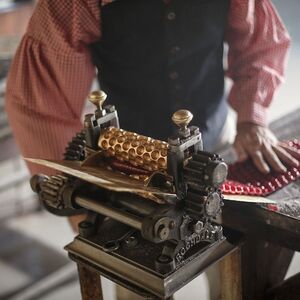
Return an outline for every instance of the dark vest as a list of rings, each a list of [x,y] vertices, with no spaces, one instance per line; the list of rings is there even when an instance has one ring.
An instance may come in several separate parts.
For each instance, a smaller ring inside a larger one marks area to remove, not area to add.
[[[229,0],[173,0],[168,6],[161,0],[117,0],[101,8],[101,27],[102,35],[99,41],[91,45],[93,60],[98,69],[99,82],[101,87],[108,95],[108,102],[116,105],[119,115],[122,128],[153,137],[166,140],[174,129],[171,119],[172,113],[181,108],[188,109],[194,113],[192,124],[199,126],[204,135],[205,147],[208,151],[218,136],[226,118],[227,108],[223,95],[224,89],[223,53],[224,30],[226,25],[228,12]]]

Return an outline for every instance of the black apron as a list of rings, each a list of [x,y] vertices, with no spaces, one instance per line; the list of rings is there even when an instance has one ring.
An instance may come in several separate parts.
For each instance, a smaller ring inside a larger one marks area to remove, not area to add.
[[[205,150],[210,150],[218,137],[223,126],[227,115],[227,107],[224,97],[223,44],[229,6],[229,0],[173,0],[168,6],[161,0],[117,0],[111,3],[101,7],[101,40],[91,45],[93,61],[98,70],[98,75],[101,88],[108,94],[108,103],[115,104],[119,114],[121,128],[164,140],[171,135],[174,128],[171,119],[172,113],[181,108],[190,110],[194,115],[193,124],[199,126],[203,134]]]

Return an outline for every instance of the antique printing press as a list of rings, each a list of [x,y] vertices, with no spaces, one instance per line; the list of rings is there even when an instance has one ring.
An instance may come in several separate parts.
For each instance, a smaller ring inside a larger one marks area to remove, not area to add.
[[[34,175],[31,180],[32,187],[48,211],[57,215],[68,216],[79,212],[88,214],[86,220],[79,224],[79,235],[66,248],[71,258],[85,261],[100,270],[101,274],[143,295],[151,294],[159,298],[168,297],[203,271],[207,266],[220,257],[220,249],[224,248],[229,252],[233,247],[224,238],[222,226],[214,222],[221,212],[223,198],[220,187],[227,177],[227,166],[219,156],[203,151],[201,133],[197,127],[188,125],[192,118],[190,111],[181,110],[174,113],[172,120],[179,127],[176,134],[168,139],[168,143],[156,140],[120,129],[117,112],[112,105],[101,106],[107,96],[102,92],[93,92],[89,98],[96,106],[95,114],[85,115],[84,130],[73,138],[66,150],[65,161],[60,164],[48,160],[46,165],[64,173],[54,176]]]
[[[90,100],[96,107],[95,114],[86,114],[84,122],[84,129],[74,137],[67,147],[64,161],[33,159],[27,160],[53,169],[61,173],[54,176],[34,175],[31,180],[31,185],[46,209],[55,215],[68,216],[80,213],[87,214],[86,220],[79,224],[79,234],[66,248],[72,260],[90,267],[98,273],[143,296],[158,299],[168,298],[211,265],[236,248],[241,236],[232,232],[224,238],[222,224],[251,236],[277,243],[294,250],[299,250],[299,220],[277,214],[258,205],[245,204],[241,206],[231,202],[226,205],[221,220],[221,208],[224,202],[221,187],[227,176],[228,168],[219,155],[204,152],[199,128],[189,125],[193,115],[188,111],[182,109],[174,113],[172,120],[178,127],[176,134],[164,142],[120,129],[116,108],[111,105],[102,106],[106,98],[105,92],[99,91],[90,94]],[[227,241],[229,236],[231,241],[235,239],[233,245]],[[269,201],[262,198],[258,202]],[[278,238],[278,232],[283,233]]]

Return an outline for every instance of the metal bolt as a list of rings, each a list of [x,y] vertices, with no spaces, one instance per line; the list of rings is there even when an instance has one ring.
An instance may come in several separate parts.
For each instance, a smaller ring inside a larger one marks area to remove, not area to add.
[[[120,245],[119,246],[119,241],[117,240],[111,240],[113,241],[109,241],[104,244],[103,250],[106,252],[112,252],[117,250],[118,249]]]
[[[203,222],[199,221],[198,221],[193,225],[193,229],[195,233],[200,234],[200,233],[203,228]]]
[[[138,243],[138,241],[136,237],[135,236],[132,236],[128,237],[125,241],[125,243],[126,247],[130,248],[134,248]]]
[[[94,234],[95,233],[95,229],[94,224],[88,221],[83,221],[78,224],[79,234],[83,237],[88,237]]]
[[[165,227],[164,225],[160,225],[158,231],[158,235],[161,240],[166,240],[168,238],[169,234],[169,228]]]

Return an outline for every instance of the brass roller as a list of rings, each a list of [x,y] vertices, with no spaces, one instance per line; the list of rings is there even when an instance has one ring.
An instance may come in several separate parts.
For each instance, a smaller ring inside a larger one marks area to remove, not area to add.
[[[168,143],[135,133],[111,127],[104,131],[99,140],[98,144],[100,148],[107,151],[110,156],[113,156],[122,161],[128,162],[135,166],[141,167],[149,171],[153,171],[165,169],[167,168],[167,157]]]
[[[98,145],[101,149],[106,150],[110,156],[113,156],[122,161],[130,162],[134,166],[141,167],[146,170],[151,171],[163,170],[167,169],[167,157],[168,143],[148,137],[132,132],[126,131],[112,127],[110,127],[104,131],[99,140]],[[179,110],[173,114],[172,119],[175,124],[179,127],[179,132],[184,133],[189,132],[187,127],[194,116],[187,110]]]

